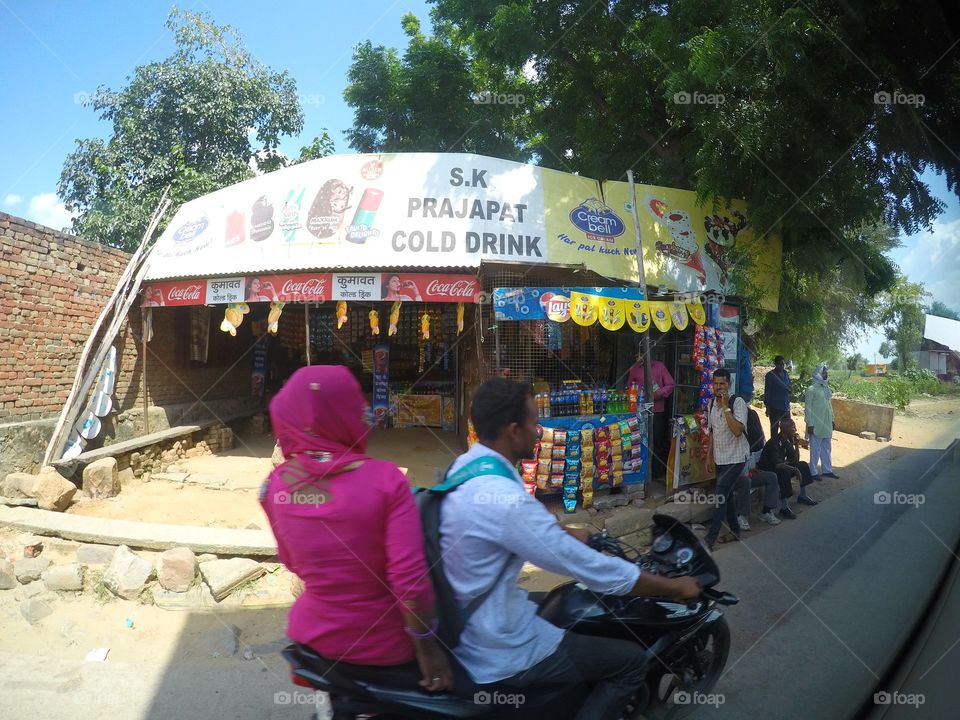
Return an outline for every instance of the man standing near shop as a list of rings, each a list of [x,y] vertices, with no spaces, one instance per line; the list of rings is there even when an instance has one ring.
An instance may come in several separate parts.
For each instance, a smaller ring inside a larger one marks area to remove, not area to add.
[[[666,402],[675,389],[675,382],[666,367],[661,361],[651,358],[651,366],[654,412],[651,430],[652,434],[653,454],[652,473],[655,478],[665,476],[670,445],[668,414],[666,412]],[[642,349],[637,356],[637,362],[630,368],[625,389],[629,389],[632,385],[636,385],[641,392],[645,392],[645,374]]]
[[[735,540],[740,539],[734,499],[735,484],[743,471],[750,452],[746,429],[748,414],[746,403],[742,398],[736,396],[731,409],[730,396],[730,372],[722,368],[713,372],[713,386],[714,398],[709,405],[707,429],[708,436],[707,455],[707,472],[716,476],[715,505],[712,520],[705,539],[706,544],[711,550],[718,539],[725,513],[728,527]]]
[[[779,425],[782,419],[790,417],[790,398],[792,387],[792,382],[785,367],[785,358],[779,355],[774,358],[774,369],[765,374],[764,402],[766,413],[770,421],[770,437],[775,438],[779,436]]]

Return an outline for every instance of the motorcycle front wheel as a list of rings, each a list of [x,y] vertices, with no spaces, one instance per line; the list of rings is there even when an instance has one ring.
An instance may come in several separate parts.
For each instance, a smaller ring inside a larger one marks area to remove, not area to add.
[[[719,701],[711,692],[719,679],[728,658],[730,646],[730,630],[725,618],[721,618],[698,633],[688,644],[686,649],[669,668],[658,662],[651,669],[647,679],[650,695],[650,702],[643,716],[651,720],[676,720],[687,717],[703,704],[716,707]]]

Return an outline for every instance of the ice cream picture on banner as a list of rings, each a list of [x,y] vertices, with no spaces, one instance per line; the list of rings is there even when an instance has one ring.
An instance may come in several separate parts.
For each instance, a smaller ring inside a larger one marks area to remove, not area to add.
[[[664,200],[647,195],[644,200],[644,205],[657,222],[666,228],[671,234],[671,243],[657,241],[655,246],[659,262],[664,263],[668,275],[680,278],[684,273],[684,266],[695,273],[698,287],[703,288],[708,285],[706,271],[699,250],[699,246],[687,213],[679,210],[671,210]]]
[[[250,215],[250,224],[249,229],[250,235],[250,239],[255,242],[260,242],[266,240],[273,232],[275,228],[275,223],[273,219],[274,213],[274,207],[268,196],[264,195],[257,199],[251,208]]]
[[[733,210],[734,221],[724,215],[707,215],[704,219],[704,227],[707,241],[706,252],[720,270],[721,289],[725,289],[728,280],[729,266],[728,250],[734,246],[738,236],[748,225],[747,219],[740,211]]]
[[[282,208],[280,222],[280,227],[283,233],[283,238],[285,242],[293,242],[296,238],[297,232],[302,225],[300,215],[302,202],[306,191],[304,187],[298,186],[290,189]]]
[[[310,233],[320,240],[336,237],[335,242],[340,240],[340,232],[343,228],[343,215],[350,206],[350,198],[353,188],[349,187],[342,181],[338,179],[329,179],[322,185],[314,199],[309,211],[307,221],[307,228]]]

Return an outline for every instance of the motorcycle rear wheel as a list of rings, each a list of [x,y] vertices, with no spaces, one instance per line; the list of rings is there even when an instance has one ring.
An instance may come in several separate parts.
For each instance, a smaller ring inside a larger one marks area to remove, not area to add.
[[[659,663],[648,673],[648,686],[650,690],[650,702],[643,716],[649,720],[679,720],[692,714],[714,687],[718,681],[728,658],[730,646],[730,630],[725,618],[721,618],[703,630],[691,640],[686,653],[669,671]]]

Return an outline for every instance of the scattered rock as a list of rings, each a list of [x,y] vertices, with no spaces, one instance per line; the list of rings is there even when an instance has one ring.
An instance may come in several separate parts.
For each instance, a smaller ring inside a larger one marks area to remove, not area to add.
[[[190,588],[194,581],[197,569],[197,560],[191,549],[184,547],[165,550],[160,556],[157,563],[157,577],[160,584],[164,589],[176,592],[185,592]]]
[[[112,560],[117,549],[115,546],[84,544],[77,549],[76,558],[79,563],[90,565],[96,565],[109,564]]]
[[[49,559],[41,558],[32,558],[26,559],[18,560],[14,567],[17,579],[22,584],[26,584],[39,579],[44,571],[50,566],[51,562]]]
[[[19,590],[18,595],[18,600],[22,600],[35,598],[43,594],[45,590],[43,582],[35,581],[22,586]]]
[[[164,589],[161,585],[157,584],[150,589],[154,605],[165,610],[192,610],[217,608],[217,602],[213,597],[206,583],[201,582],[184,592],[177,592]]]
[[[253,651],[249,648],[245,648],[243,652],[242,656],[244,660],[253,660],[255,656]]]
[[[211,631],[204,637],[204,644],[210,652],[212,657],[232,656],[236,654],[238,649],[238,638],[241,631],[236,625],[230,624]]]
[[[221,601],[237,587],[261,576],[264,572],[264,568],[258,563],[251,559],[245,558],[234,558],[226,560],[217,560],[200,563],[200,571],[204,579],[209,586],[214,597],[217,601]]]
[[[77,563],[70,563],[70,564],[55,566],[49,568],[41,574],[41,578],[46,588],[53,591],[73,591],[82,590],[83,586],[83,574],[81,565]]]
[[[32,482],[32,475],[25,473],[15,472],[6,475],[0,483],[0,496],[11,499],[26,499],[27,495],[20,489],[20,485],[21,481]]]
[[[0,505],[5,505],[15,507],[21,506],[28,507],[38,507],[38,501],[33,498],[11,498],[0,494]]]
[[[121,490],[116,458],[109,457],[95,461],[83,469],[83,490],[93,498],[108,498],[116,496]]]
[[[253,522],[252,522],[247,525],[245,529],[252,530],[261,530],[262,528],[257,524]]]
[[[32,626],[52,613],[52,610],[47,603],[39,599],[28,599],[20,604],[20,610],[22,615]]]
[[[137,466],[141,461],[142,457],[141,453],[137,452],[133,452],[130,456],[129,461],[131,466]]]
[[[879,436],[875,439],[879,442],[884,443],[889,442],[889,439],[885,437]]]
[[[625,497],[622,495],[609,495],[605,497],[599,497],[594,500],[594,507],[598,510],[612,509],[610,508],[625,506],[629,504],[629,498]]]
[[[136,599],[141,592],[153,572],[153,568],[150,562],[136,555],[126,545],[121,545],[117,549],[109,566],[103,577],[103,582],[106,587],[117,596],[130,600]]]
[[[633,506],[640,507],[646,506],[645,505],[645,499],[641,498],[634,498],[631,502]]]
[[[217,560],[218,558],[217,554],[207,553],[203,553],[197,557],[197,562],[200,563],[208,562],[212,560]]]
[[[60,512],[64,511],[69,505],[77,491],[77,487],[54,470],[48,466],[37,476],[21,474],[18,484],[19,490],[28,497],[36,499],[40,508]]]
[[[868,431],[862,431],[859,436],[864,439],[871,440],[876,440],[876,433]]]
[[[135,473],[133,467],[128,467],[118,472],[118,480],[121,487],[125,486],[132,482],[135,477]]]
[[[12,564],[5,559],[0,558],[0,590],[7,589],[12,589],[17,587],[17,581],[13,566]]]
[[[29,544],[24,546],[23,551],[23,558],[34,558],[38,556],[42,552],[44,543],[40,542]]]

